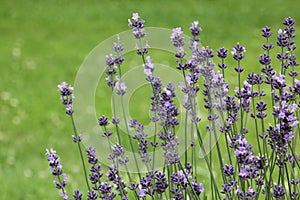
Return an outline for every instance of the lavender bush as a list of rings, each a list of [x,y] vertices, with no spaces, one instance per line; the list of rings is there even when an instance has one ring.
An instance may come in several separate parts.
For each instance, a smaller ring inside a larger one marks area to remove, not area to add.
[[[62,198],[78,200],[84,198],[91,200],[98,199],[208,199],[299,199],[300,184],[299,186],[300,160],[297,154],[300,134],[299,128],[300,82],[296,77],[298,77],[296,56],[293,51],[296,50],[294,20],[290,17],[283,20],[283,28],[278,30],[276,46],[279,52],[276,56],[276,62],[272,57],[275,48],[270,41],[272,34],[271,29],[267,26],[261,29],[266,42],[262,46],[259,62],[261,66],[261,73],[256,74],[252,72],[248,74],[246,80],[242,80],[245,47],[238,43],[231,51],[232,58],[236,62],[235,71],[238,84],[234,91],[225,80],[229,54],[227,49],[221,48],[216,52],[219,62],[217,66],[211,61],[215,56],[213,50],[200,45],[200,34],[202,30],[196,20],[190,27],[191,37],[187,48],[181,28],[175,28],[170,38],[171,42],[177,49],[175,56],[177,67],[183,77],[183,82],[178,86],[171,83],[164,85],[158,74],[155,74],[155,67],[148,51],[149,45],[145,38],[144,21],[135,12],[127,24],[132,28],[136,43],[136,52],[143,65],[145,77],[152,91],[151,102],[151,121],[154,127],[154,136],[149,138],[143,124],[136,119],[127,119],[124,109],[123,98],[126,93],[126,83],[122,80],[123,46],[119,37],[113,47],[113,53],[106,57],[106,76],[107,86],[111,88],[113,107],[111,120],[104,116],[99,117],[98,122],[103,131],[103,136],[109,145],[111,153],[108,157],[112,164],[107,167],[102,165],[97,157],[96,148],[91,147],[85,148],[82,143],[82,137],[77,131],[73,116],[73,87],[64,82],[58,86],[62,102],[66,107],[66,114],[70,116],[74,131],[73,140],[78,146],[84,177],[88,190],[84,197],[80,190],[75,190],[72,198],[68,196],[66,188],[67,181],[58,156],[52,148],[46,152],[56,188],[60,190]],[[164,166],[160,168],[154,167],[158,149],[163,151]],[[121,97],[123,116],[116,116],[115,94]],[[177,86],[184,95],[182,109],[175,103]],[[127,137],[121,135],[120,123],[125,123]],[[128,162],[133,162],[138,173],[131,173]],[[207,113],[207,121],[200,119],[200,111]],[[185,150],[181,155],[178,144],[184,144]],[[203,138],[203,128],[209,136],[208,141]],[[209,173],[209,179],[203,179],[202,173]],[[179,124],[185,127],[183,132],[178,131]],[[199,98],[203,99],[204,105],[197,104]],[[184,124],[180,124],[178,117],[184,118]],[[141,167],[145,167],[147,172],[140,171]],[[186,51],[192,51],[191,57]],[[117,140],[110,139],[114,135]],[[125,169],[125,173],[121,171],[121,167]]]

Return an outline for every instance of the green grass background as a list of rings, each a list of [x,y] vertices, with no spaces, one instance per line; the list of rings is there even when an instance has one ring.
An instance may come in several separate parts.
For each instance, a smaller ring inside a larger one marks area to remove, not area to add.
[[[58,194],[53,184],[44,152],[46,148],[54,147],[60,154],[63,164],[72,184],[70,190],[80,187],[84,189],[76,146],[72,144],[71,138],[72,132],[71,125],[68,117],[64,115],[64,108],[60,104],[59,96],[55,86],[62,81],[73,83],[78,69],[83,60],[96,45],[107,38],[122,31],[128,30],[127,21],[132,12],[139,12],[146,21],[146,26],[170,28],[181,26],[187,34],[191,21],[198,20],[203,30],[201,43],[215,49],[223,46],[230,49],[238,42],[246,46],[247,52],[245,65],[246,71],[259,71],[258,56],[262,51],[259,46],[265,41],[260,37],[260,28],[266,25],[270,25],[275,33],[284,17],[291,16],[300,22],[299,10],[300,6],[300,1],[286,0],[269,0],[265,1],[255,0],[206,0],[194,1],[154,0],[150,1],[138,0],[61,1],[32,1],[0,0],[0,7],[0,135],[0,199],[59,199]],[[101,103],[97,110],[106,109],[108,105]]]

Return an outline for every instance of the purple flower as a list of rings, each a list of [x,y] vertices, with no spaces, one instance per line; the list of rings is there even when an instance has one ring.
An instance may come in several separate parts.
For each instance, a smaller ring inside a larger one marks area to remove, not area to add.
[[[193,42],[190,48],[192,51],[192,58],[190,60],[190,64],[191,72],[196,72],[196,69],[201,65],[205,63],[207,63],[208,58],[206,57],[207,53],[206,53],[207,51],[205,47],[200,47],[200,46],[199,42],[195,42],[197,41]]]
[[[150,142],[149,140],[140,140],[139,145],[139,149],[138,147],[139,154],[142,160],[142,162],[147,163],[149,163],[151,161],[150,154],[149,152],[148,154],[148,146]]]
[[[279,89],[284,89],[282,88],[286,87],[286,85],[285,76],[281,74],[278,76],[276,76],[276,74],[271,78],[273,78],[272,85],[274,88]]]
[[[99,126],[107,126],[109,124],[108,119],[107,117],[103,116],[101,116],[98,120]]]
[[[114,66],[115,64],[115,60],[112,54],[108,55],[106,55],[106,64],[107,68],[109,66]],[[107,70],[107,75],[111,75],[116,73],[116,71],[115,70],[111,71],[113,70],[109,70],[108,72]]]
[[[249,72],[247,79],[248,77],[247,82],[251,85],[257,85],[255,84],[261,85],[263,83],[262,78],[263,78],[262,75],[253,73],[252,71],[250,74]]]
[[[289,54],[285,52],[286,53],[279,53],[277,54],[277,58],[279,61],[283,61],[288,59],[289,58]]]
[[[190,28],[191,32],[191,34],[195,37],[199,35],[202,31],[203,30],[199,27],[198,26],[199,22],[198,21],[194,21],[191,26]]]
[[[176,172],[171,175],[170,179],[171,183],[172,183],[181,187],[185,190],[188,184],[188,179],[192,178],[191,177],[191,174],[189,172],[181,170],[180,170]]]
[[[136,190],[138,188],[139,184],[135,183],[133,183],[127,187],[131,190]]]
[[[106,64],[105,68],[106,72],[106,77],[107,85],[110,87],[115,87],[116,83],[118,80],[117,75],[116,77],[117,71],[116,69],[121,66],[121,65],[124,61],[124,59],[122,55],[122,51],[124,50],[123,44],[120,44],[120,39],[118,34],[117,38],[117,42],[114,43],[113,51],[114,50],[116,54],[114,57],[112,54],[108,55],[106,55]]]
[[[103,135],[101,136],[105,137],[109,137],[113,134],[112,133],[111,131],[104,131]]]
[[[250,178],[250,175],[248,171],[248,168],[241,168],[239,174],[238,175],[241,180],[245,180]]]
[[[162,90],[162,82],[160,78],[158,77],[152,76],[148,76],[146,80],[150,82],[152,88],[153,96],[151,98],[153,101],[154,102],[150,105],[152,106],[151,111],[156,112],[154,111],[158,111],[158,106],[159,106],[157,101],[159,100],[159,96]]]
[[[178,28],[174,28],[172,34],[170,38],[173,45],[178,48],[182,48],[183,47],[185,43],[184,41],[184,37],[182,36],[183,32],[182,33],[181,27],[176,27]]]
[[[69,198],[66,192],[67,191],[62,191],[61,193],[61,197],[62,196],[64,200],[71,200],[71,198]]]
[[[190,162],[186,162],[188,163],[185,163],[185,167],[189,172],[192,168],[192,164]]]
[[[261,29],[262,33],[262,36],[266,38],[269,38],[272,34],[270,27],[267,26]]]
[[[75,190],[73,195],[74,199],[75,200],[82,200],[82,195],[80,191],[79,190]]]
[[[180,162],[180,157],[177,148],[179,144],[179,143],[178,139],[176,135],[172,134],[170,130],[168,130],[167,133],[161,133],[159,136],[162,141],[163,139],[163,143],[161,145],[164,151],[165,163],[168,164],[175,164]]]
[[[236,121],[238,120],[238,114],[237,114],[240,108],[236,102],[234,96],[227,96],[225,99],[226,106],[226,110],[230,112],[230,115],[228,117],[227,122],[228,120],[228,125],[230,125]]]
[[[300,93],[300,80],[295,79],[295,83],[293,88],[291,88],[291,93],[292,91],[295,95],[299,95]]]
[[[219,71],[217,72],[213,71],[212,73],[212,77],[210,89],[213,93],[216,98],[217,99],[221,98],[226,97],[226,96],[229,91],[229,84],[227,84],[224,80],[223,76]]]
[[[117,53],[121,53],[124,49],[124,44],[120,44],[119,41],[120,40],[119,35],[117,38],[118,42],[114,42],[114,45],[113,50]],[[118,62],[118,60],[116,61],[115,59],[116,63],[121,64],[119,63],[120,59]]]
[[[77,136],[76,135],[72,135],[72,138],[74,143],[78,143],[82,141],[82,135],[81,134]]]
[[[295,20],[293,18],[289,17],[288,17],[284,19],[283,24],[287,26],[293,26],[295,24]]]
[[[170,192],[173,194],[174,198],[171,199],[178,200],[184,200],[184,197],[180,189],[178,188],[171,188]]]
[[[177,53],[174,55],[179,59],[175,61],[177,62],[179,66],[176,68],[183,68],[183,66],[184,66],[188,67],[182,63],[182,59],[186,54],[186,53],[183,48],[185,43],[184,38],[182,35],[183,33],[181,29],[181,27],[176,27],[178,28],[174,28],[172,33],[170,37],[172,43],[177,49]]]
[[[230,192],[231,190],[231,185],[227,183],[226,183],[222,185],[222,189],[221,192],[222,194],[226,194]]]
[[[289,38],[285,31],[281,29],[279,29],[278,32],[277,40],[277,44],[278,46],[283,48],[289,46]]]
[[[211,58],[214,57],[214,54],[212,49],[206,48],[205,47],[203,54],[204,52],[204,56],[207,58]]]
[[[202,76],[203,76],[205,80],[205,84],[210,85],[210,83],[213,77],[213,74],[214,64],[210,62],[206,64],[201,67],[199,71]],[[207,57],[206,59],[208,59]]]
[[[54,181],[53,181],[55,184],[57,189],[61,190],[61,195],[65,200],[69,200],[70,199],[67,195],[65,191],[66,181],[67,179],[66,174],[63,174],[62,166],[58,156],[57,157],[56,151],[51,148],[50,149],[46,149],[46,154],[48,158],[50,169],[54,177]]]
[[[258,112],[256,115],[257,118],[262,119],[266,118],[267,116],[267,114],[262,111],[266,111],[267,109],[267,103],[266,105],[263,101],[259,101],[256,106],[256,109]]]
[[[165,179],[165,174],[161,172],[157,172],[154,177],[155,181],[156,179],[155,186],[155,191],[159,194],[161,194],[165,192],[165,191],[168,187],[168,182],[166,178]]]
[[[146,196],[146,191],[144,189],[140,189],[139,192],[138,196],[141,198],[145,198]]]
[[[238,176],[240,180],[244,181],[248,179],[256,179],[260,178],[263,172],[260,170],[264,170],[263,163],[264,161],[262,157],[257,157],[253,155],[254,153],[253,148],[252,150],[252,145],[248,144],[248,143],[244,136],[238,135],[234,137],[228,137],[228,141],[230,142],[230,147],[235,149],[235,151],[234,152],[240,167],[238,169]],[[229,166],[225,165],[223,169],[226,176],[230,175],[234,175],[234,170],[233,166]],[[223,191],[229,188],[225,185]],[[239,194],[242,195],[248,195],[244,193]]]
[[[103,199],[107,200],[111,200],[115,198],[116,196],[116,194],[112,192],[113,186],[107,183],[105,183],[101,182],[101,183],[97,188],[98,191],[100,191],[100,197]]]
[[[71,115],[73,114],[74,110],[72,110],[72,105],[74,97],[73,93],[72,92],[74,88],[70,85],[69,85],[65,82],[63,82],[57,86],[59,93],[60,91],[62,103],[66,106],[66,114]]]
[[[151,187],[153,185],[151,176],[149,175],[151,174],[146,174],[146,176],[141,178],[140,182],[140,186],[141,185],[143,189],[147,189]]]
[[[92,165],[93,165],[97,164],[98,160],[96,156],[96,149],[92,147],[90,147],[86,150],[88,158],[88,162]]]
[[[225,165],[223,168],[223,172],[225,176],[230,176],[235,174],[235,171],[234,166],[230,165]]]
[[[127,195],[126,186],[126,185],[123,180],[119,173],[119,172],[116,165],[110,165],[107,174],[108,181],[112,181],[116,186],[116,190],[117,190],[120,196],[122,196],[122,198],[127,198],[126,193]],[[115,194],[113,193],[109,194],[112,195],[114,198]]]
[[[144,25],[145,21],[139,19],[140,17],[138,13],[133,13],[132,16],[132,20],[130,19],[128,19],[128,26],[132,28],[133,34],[135,38],[141,41],[141,40],[146,34],[144,30]],[[141,56],[143,56],[148,53],[148,50],[149,46],[147,40],[143,48],[137,44],[136,43],[137,54]]]
[[[90,147],[85,151],[87,152],[88,162],[91,164],[89,178],[92,183],[93,184],[94,184],[97,189],[97,185],[96,185],[100,180],[100,179],[103,175],[103,173],[101,173],[102,168],[100,163],[97,166],[98,160],[98,158],[96,156],[96,149],[91,147]]]
[[[112,118],[112,124],[116,125],[120,123],[120,118]]]
[[[142,160],[142,162],[147,163],[151,162],[150,153],[148,153],[148,146],[150,142],[150,141],[146,139],[147,135],[148,134],[144,133],[144,125],[140,123],[135,119],[131,119],[129,123],[129,127],[133,128],[136,130],[137,134],[132,137],[137,140],[138,140],[138,146],[139,144],[138,151],[138,152]]]
[[[114,64],[118,65],[119,67],[124,61],[124,59],[122,55],[122,51],[124,50],[124,45],[120,43],[120,39],[118,34],[117,38],[117,42],[114,42],[114,48],[113,46],[114,53],[115,51],[117,55],[114,58]]]
[[[135,48],[137,51],[136,50],[137,55],[142,56],[146,55],[148,52],[148,48],[150,48],[149,43],[148,45],[148,41],[146,41],[144,47],[141,49],[137,43],[135,47]]]
[[[263,44],[262,48],[264,49],[262,50],[269,51],[275,47],[270,43],[271,44]]]
[[[150,56],[147,56],[146,59],[147,62],[143,65],[144,69],[144,73],[148,76],[146,77],[152,77],[152,74],[154,70],[154,66],[152,62],[152,60]]]
[[[191,184],[193,187],[193,189],[197,196],[198,195],[199,196],[203,191],[204,193],[204,188],[202,183],[197,183],[195,179],[194,178],[191,182]]]
[[[94,184],[96,185],[99,181],[100,183],[100,179],[103,175],[103,173],[101,173],[102,167],[101,169],[101,164],[96,165],[92,166],[91,166],[90,170],[91,172],[89,176],[90,179],[93,185]]]
[[[248,144],[246,139],[242,136],[238,136],[237,140],[235,141],[237,146],[235,151],[235,155],[237,158],[239,163],[243,164],[247,164],[247,160],[253,155],[252,149],[252,145]]]
[[[177,106],[173,103],[173,99],[176,95],[175,92],[175,88],[173,84],[171,83],[168,84],[168,85],[160,95],[158,100],[159,102],[159,106],[158,104],[159,110],[158,114],[159,116],[161,121],[161,125],[166,127],[170,127],[172,128],[179,124],[177,117],[179,114]]]
[[[132,20],[130,19],[128,19],[128,26],[131,27],[132,27],[133,33],[135,37],[135,38],[140,39],[144,37],[145,35],[144,29],[144,25],[145,21],[144,20],[140,20],[140,17],[138,13],[133,13],[132,16]]]
[[[117,81],[119,82],[116,82],[115,86],[114,90],[115,89],[117,94],[123,96],[126,92],[127,87],[126,86],[124,82],[123,82]]]
[[[89,197],[86,199],[91,200],[96,200],[98,198],[98,194],[94,191],[89,191],[87,196]]]
[[[281,185],[275,185],[274,183],[273,187],[273,191],[272,193],[273,197],[277,199],[277,200],[282,199],[282,198],[285,194],[285,190],[283,186]]]
[[[119,164],[123,165],[129,162],[129,157],[124,155],[126,151],[124,147],[121,145],[117,144],[113,146],[112,147],[112,152],[108,157],[108,159],[113,160],[118,159],[116,160],[120,163]]]
[[[56,153],[56,151],[51,148],[50,150],[48,149],[46,149],[46,154],[48,157],[49,164],[50,166],[50,170],[51,170],[53,175],[55,176],[63,174],[62,173],[62,169],[61,171],[62,166],[59,160],[59,158]]]
[[[217,51],[217,56],[222,59],[225,59],[226,58],[228,54],[228,50],[223,47],[221,48]]]
[[[299,123],[297,117],[293,113],[297,110],[298,106],[297,104],[291,104],[293,105],[288,104],[285,100],[282,100],[282,101],[276,104],[275,104],[273,113],[274,117],[279,119],[278,123],[277,123],[275,128],[271,126],[267,130],[269,134],[270,139],[269,144],[270,144],[272,149],[276,149],[277,153],[282,154],[283,154],[287,151],[289,142],[294,136],[294,132],[293,130],[297,125]],[[283,163],[278,162],[279,166]]]
[[[222,69],[226,69],[227,67],[228,66],[224,63],[220,63],[222,64],[218,64],[219,68]]]
[[[297,179],[292,179],[291,182],[292,185],[298,185],[300,183],[300,179],[296,178]]]
[[[113,79],[115,79],[115,76],[117,72],[116,67],[117,69],[117,64],[115,63],[116,59],[114,58],[112,54],[106,56],[106,68],[105,66],[106,74],[106,78],[107,84],[109,87],[113,87],[115,86],[115,82],[117,82]]]
[[[201,46],[199,36],[203,30],[198,25],[198,21],[193,22],[190,28],[192,37],[189,44],[191,57],[186,58],[187,53],[184,49],[185,41],[181,27],[174,28],[170,39],[172,44],[177,48],[176,57],[176,67],[184,75],[184,81],[178,85],[184,96],[184,102],[183,106],[186,110],[186,120],[190,121],[183,134],[190,132],[189,141],[192,147],[191,151],[187,151],[185,162],[181,164],[179,140],[183,137],[178,132],[179,119],[184,119],[179,108],[176,104],[175,86],[170,83],[163,89],[162,85],[163,81],[154,74],[155,67],[150,56],[146,56],[149,47],[148,43],[142,44],[145,36],[144,22],[137,13],[133,13],[132,18],[128,20],[128,24],[132,29],[134,37],[139,40],[136,46],[137,54],[142,56],[144,63],[143,68],[146,79],[151,85],[153,96],[151,96],[151,110],[153,114],[150,119],[155,123],[155,138],[149,140],[143,124],[134,119],[129,121],[129,127],[134,129],[135,134],[133,138],[137,141],[133,146],[138,149],[139,156],[149,171],[144,175],[139,174],[139,179],[135,183],[127,170],[130,183],[126,184],[119,169],[120,165],[125,165],[126,171],[130,156],[125,156],[127,144],[120,144],[110,145],[111,151],[109,158],[113,164],[108,167],[107,177],[103,179],[102,167],[96,155],[96,149],[91,147],[86,149],[88,161],[90,165],[88,177],[93,186],[87,191],[86,199],[98,199],[111,200],[117,198],[124,200],[128,200],[127,189],[139,199],[157,199],[166,198],[175,200],[192,199],[199,199],[199,195],[204,192],[203,184],[198,182],[197,165],[197,150],[195,137],[201,136],[198,125],[200,119],[198,109],[197,94],[201,91],[204,96],[204,108],[208,109],[207,114],[208,124],[202,126],[208,131],[219,131],[224,133],[227,151],[233,155],[228,157],[230,164],[222,164],[221,170],[223,181],[219,192],[213,187],[212,196],[226,200],[241,199],[254,199],[268,197],[276,199],[299,199],[299,187],[300,181],[297,176],[299,164],[299,157],[293,150],[297,148],[297,135],[299,107],[300,83],[298,79],[297,58],[294,52],[296,45],[294,40],[295,36],[295,20],[290,17],[283,20],[284,27],[278,31],[277,42],[280,52],[276,56],[281,66],[281,71],[276,73],[270,52],[274,47],[269,41],[272,34],[270,27],[266,26],[261,29],[261,33],[266,41],[262,46],[264,51],[259,56],[259,62],[262,66],[261,74],[249,73],[245,81],[241,83],[239,74],[239,85],[232,96],[228,95],[230,87],[224,80],[224,71],[227,67],[225,60],[228,55],[228,50],[223,47],[218,50],[216,54],[221,61],[218,65],[222,72],[215,71],[215,65],[212,61],[214,50]],[[113,46],[114,54],[107,55],[105,68],[107,85],[118,95],[126,94],[126,86],[118,74],[119,67],[124,61],[123,55],[124,45],[119,43],[119,37]],[[69,200],[66,190],[66,176],[63,172],[59,158],[52,148],[46,152],[56,188],[59,189],[63,198]],[[73,115],[72,103],[74,99],[73,87],[64,82],[57,86],[62,102],[65,106],[67,115]],[[232,50],[233,59],[237,61],[237,66],[233,69],[240,74],[245,69],[240,65],[246,51],[245,47],[237,43]],[[149,149],[155,151],[159,146],[164,153],[163,157],[165,162],[164,171],[156,171]],[[264,83],[269,85],[271,89],[272,107],[271,116],[275,121],[267,119],[270,115],[266,101],[263,97],[268,97],[264,90]],[[110,137],[113,133],[107,130],[109,123],[107,117],[101,116],[98,120],[98,125],[104,127],[103,137]],[[252,137],[253,131],[257,134],[259,155],[255,157],[254,148],[245,138]],[[77,189],[73,194],[74,200],[81,200],[84,195]],[[72,137],[74,142],[80,144],[82,137],[76,133]],[[255,129],[247,121],[250,115],[255,121]],[[119,118],[113,117],[112,124],[116,125],[120,122]],[[284,176],[289,179],[284,180],[276,175]],[[200,88],[200,82],[204,84],[204,89]],[[271,174],[276,173],[275,179]],[[287,73],[291,77],[286,79]],[[209,157],[208,162],[213,162]],[[205,193],[203,198],[208,198]],[[218,154],[223,153],[218,150]]]
[[[234,59],[238,61],[242,60],[244,57],[243,53],[247,52],[246,51],[245,47],[241,45],[238,43],[237,44],[237,45],[233,47],[233,49],[231,53],[232,54]]]
[[[111,158],[114,158],[112,159],[119,157],[119,156],[123,156],[126,151],[124,147],[122,145],[116,144],[117,145],[113,145],[112,148],[112,152],[111,156],[112,154]]]
[[[270,65],[271,61],[271,59],[269,55],[265,54],[261,55],[260,54],[259,61],[262,65]]]

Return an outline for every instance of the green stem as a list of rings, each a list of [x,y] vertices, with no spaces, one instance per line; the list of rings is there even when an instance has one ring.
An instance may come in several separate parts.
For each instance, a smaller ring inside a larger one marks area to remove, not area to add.
[[[123,95],[121,95],[121,102],[123,115],[125,127],[126,127],[127,134],[130,144],[131,151],[133,155],[135,163],[138,173],[139,178],[141,179],[141,176],[137,160],[134,149],[132,139],[130,135],[129,129],[128,127],[126,115],[125,110],[124,104]]]
[[[81,146],[79,142],[77,144],[79,150],[81,161],[83,168],[85,179],[86,184],[89,191],[91,191],[88,180],[87,172],[84,160]],[[74,132],[76,138],[77,136],[78,138],[78,134],[77,129],[75,125],[74,118],[73,120],[73,115],[70,115],[71,119]]]

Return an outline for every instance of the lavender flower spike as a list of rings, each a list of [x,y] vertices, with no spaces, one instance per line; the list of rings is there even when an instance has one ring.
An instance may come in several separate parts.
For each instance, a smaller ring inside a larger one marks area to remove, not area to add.
[[[131,27],[132,27],[133,33],[136,39],[140,39],[144,37],[145,36],[144,27],[144,22],[146,21],[142,20],[139,20],[140,17],[138,13],[133,13],[132,16],[132,20],[134,21],[131,21],[131,19],[128,19],[128,26]]]
[[[73,114],[74,110],[72,110],[72,105],[74,97],[73,93],[72,92],[74,88],[70,85],[69,85],[65,82],[63,82],[57,86],[59,93],[60,91],[62,103],[66,106],[66,114],[71,115]]]
[[[116,81],[115,89],[117,94],[121,96],[123,96],[126,92],[127,87],[126,86],[124,82],[122,82],[118,81],[117,83]]]
[[[175,28],[174,27],[173,32],[170,38],[173,45],[178,48],[178,49],[183,47],[185,43],[184,40],[183,35],[182,37],[183,31],[182,33],[181,27],[176,27],[178,28]]]
[[[66,200],[70,200],[70,199],[66,193],[65,189],[66,183],[67,177],[66,179],[66,174],[63,174],[62,166],[58,156],[56,153],[56,151],[51,148],[50,149],[46,149],[46,154],[48,157],[49,164],[51,172],[54,177],[54,181],[52,181],[56,184],[56,188],[60,190],[61,190],[61,196]]]
[[[245,47],[241,45],[238,43],[237,44],[237,45],[233,47],[233,49],[231,53],[232,54],[234,59],[238,61],[242,60],[244,57],[244,55],[243,55],[246,51]]]
[[[191,33],[194,37],[199,36],[202,31],[203,30],[199,27],[198,26],[199,22],[198,21],[194,21],[192,24],[191,28],[190,26]]]
[[[148,77],[152,77],[153,75],[154,67],[154,63],[153,65],[152,60],[150,56],[147,56],[146,59],[147,62],[143,65],[144,69],[144,74],[148,76]]]

